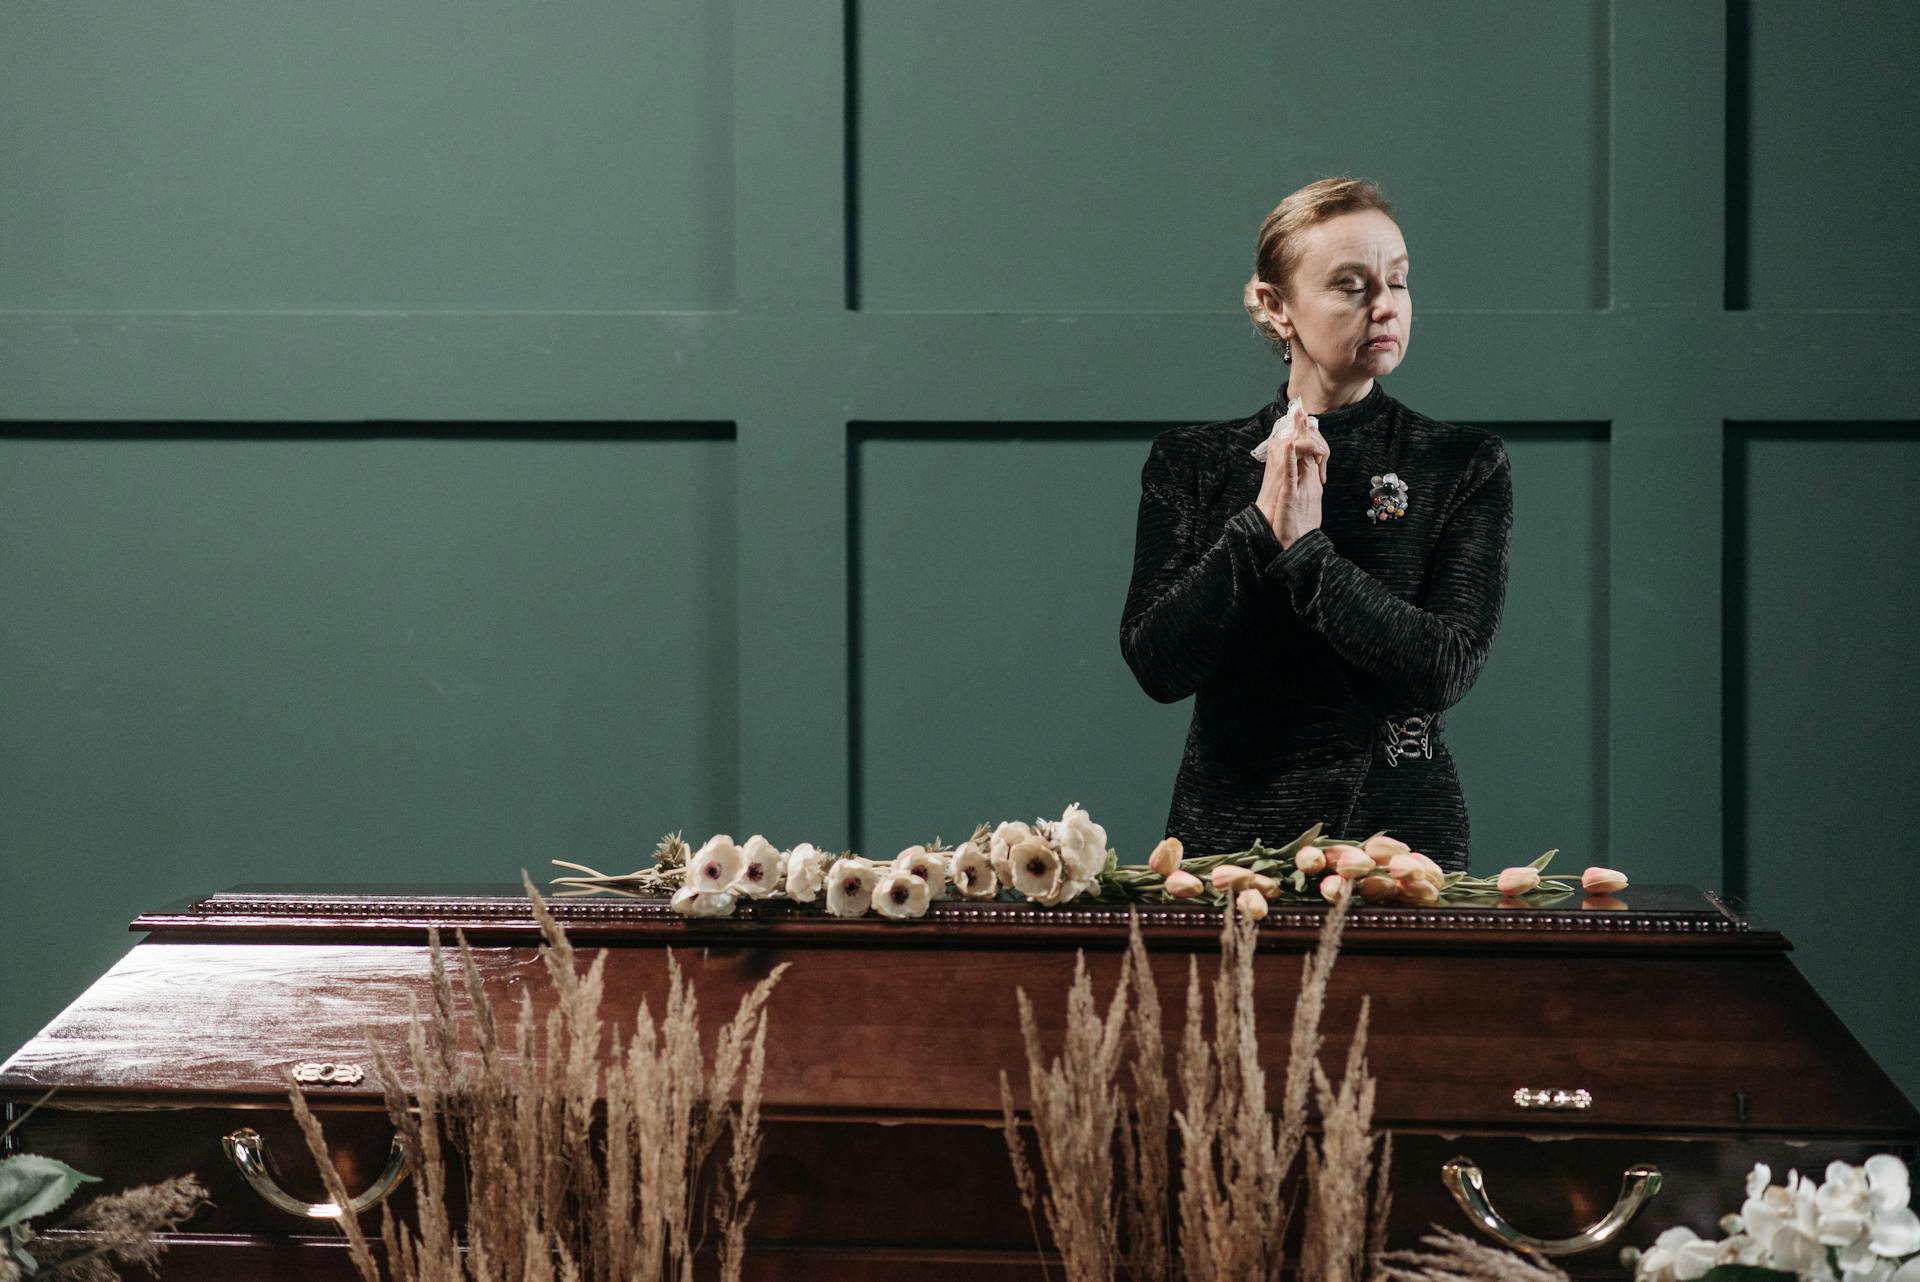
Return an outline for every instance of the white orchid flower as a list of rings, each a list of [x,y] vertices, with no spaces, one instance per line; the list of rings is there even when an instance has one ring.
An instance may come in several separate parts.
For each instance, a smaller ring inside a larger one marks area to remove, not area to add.
[[[1880,1256],[1898,1259],[1920,1251],[1920,1219],[1910,1207],[1899,1207],[1872,1215],[1869,1243],[1873,1252]]]
[[[740,872],[744,862],[742,854],[729,835],[715,835],[707,841],[688,863],[686,884],[699,891],[708,892],[725,890],[730,887]]]
[[[1788,1271],[1825,1278],[1831,1277],[1825,1246],[1820,1243],[1810,1227],[1790,1220],[1777,1230],[1767,1245],[1773,1266]]]
[[[950,869],[953,886],[964,897],[975,899],[992,899],[999,892],[999,878],[991,860],[972,840],[964,843],[951,856]]]
[[[755,834],[741,848],[742,866],[733,888],[751,898],[764,898],[772,895],[783,886],[784,878],[784,855],[761,835]]]
[[[1868,1192],[1864,1170],[1836,1160],[1825,1169],[1826,1180],[1814,1191],[1816,1239],[1824,1245],[1842,1247],[1850,1245],[1865,1235],[1868,1221]]]
[[[737,902],[736,895],[730,890],[704,891],[690,885],[684,885],[671,897],[670,906],[675,912],[687,917],[715,917],[732,915]]]
[[[786,854],[785,888],[788,896],[798,902],[812,903],[825,884],[828,856],[809,843],[801,843]]]
[[[879,877],[872,891],[871,901],[874,911],[889,919],[903,920],[921,917],[926,913],[931,899],[928,882],[906,869],[895,867]]]
[[[1867,1160],[1863,1168],[1869,1191],[1869,1201],[1875,1211],[1891,1210],[1908,1206],[1910,1197],[1909,1172],[1906,1164],[1890,1154],[1875,1154]]]
[[[858,917],[864,915],[870,907],[878,873],[873,864],[866,859],[850,856],[835,861],[829,869],[826,880],[827,908],[832,915],[843,917]]]
[[[947,869],[945,858],[941,855],[929,852],[924,845],[913,845],[900,852],[893,862],[893,869],[917,877],[926,883],[929,899],[936,900],[944,898],[946,893]]]
[[[1642,1282],[1691,1282],[1702,1277],[1714,1266],[1718,1252],[1718,1244],[1700,1239],[1694,1231],[1684,1226],[1676,1226],[1663,1232],[1639,1259],[1637,1277]]]

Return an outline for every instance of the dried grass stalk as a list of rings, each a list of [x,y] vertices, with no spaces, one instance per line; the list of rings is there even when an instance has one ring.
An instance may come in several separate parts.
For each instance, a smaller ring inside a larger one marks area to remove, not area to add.
[[[1039,1199],[1050,1230],[1060,1251],[1069,1282],[1111,1282],[1118,1258],[1113,1179],[1115,1127],[1123,1112],[1123,1097],[1116,1081],[1128,1000],[1129,966],[1126,959],[1106,1016],[1100,1015],[1082,954],[1077,954],[1074,978],[1068,994],[1065,1047],[1059,1057],[1047,1062],[1032,1004],[1023,988],[1016,993],[1028,1063],[1032,1125],[1050,1187]],[[1026,1158],[1014,1111],[1011,1088],[1004,1070],[1000,1075],[1004,1133],[1024,1204],[1032,1216],[1035,1180]]]
[[[1369,1212],[1368,1184],[1373,1146],[1370,1130],[1376,1083],[1366,1070],[1366,1047],[1371,1003],[1363,999],[1343,1078],[1336,1087],[1317,1062],[1312,1066],[1322,1127],[1318,1145],[1309,1140],[1305,1146],[1308,1210],[1302,1247],[1301,1275],[1329,1282],[1364,1282]]]
[[[1166,1072],[1161,1010],[1137,916],[1131,915],[1128,961],[1132,974],[1134,1013],[1129,1025],[1135,1050],[1131,1070],[1135,1102],[1129,1119],[1122,1108],[1124,1267],[1131,1278],[1160,1280],[1172,1277],[1173,1226],[1171,1221],[1169,1141],[1171,1102]]]
[[[1319,1027],[1349,905],[1344,899],[1329,910],[1314,951],[1303,960],[1301,984],[1292,1015],[1288,1057],[1277,1116],[1268,1115],[1265,1074],[1259,1063],[1253,969],[1257,926],[1239,914],[1230,914],[1223,927],[1220,968],[1214,984],[1214,1037],[1209,1044],[1204,1035],[1206,1007],[1195,966],[1190,969],[1187,1022],[1180,1062],[1185,1107],[1176,1115],[1182,1137],[1181,1258],[1189,1282],[1211,1278],[1278,1279],[1285,1259],[1285,1244],[1299,1197],[1297,1168],[1307,1134],[1311,1086],[1323,1040]]]
[[[1472,1239],[1465,1235],[1438,1227],[1420,1240],[1431,1249],[1424,1252],[1409,1250],[1385,1254],[1380,1282],[1571,1282],[1568,1275],[1550,1264]]]
[[[159,1235],[177,1228],[207,1202],[207,1195],[196,1176],[186,1175],[94,1198],[60,1222],[54,1232],[34,1235],[30,1245],[38,1266],[31,1277],[60,1279],[69,1282],[119,1282],[119,1266],[139,1264],[152,1273],[168,1242]],[[0,1233],[0,1276],[23,1276],[6,1247],[5,1233]]]
[[[768,999],[785,965],[757,984],[715,1039],[711,1060],[702,1052],[696,994],[668,953],[668,995],[658,1021],[642,1002],[629,1040],[602,1022],[604,952],[582,971],[567,936],[528,881],[526,888],[544,940],[540,953],[555,999],[543,1021],[523,991],[508,1046],[494,1018],[472,950],[459,938],[460,966],[473,1049],[465,1049],[454,986],[436,931],[429,934],[433,1010],[409,1027],[410,1089],[378,1046],[372,1049],[388,1112],[418,1174],[417,1221],[409,1226],[383,1210],[385,1276],[399,1282],[690,1282],[711,1228],[722,1280],[740,1277],[752,1173],[757,1158]],[[296,1089],[290,1091],[294,1109],[334,1201],[345,1199],[318,1125]],[[359,1226],[343,1216],[352,1259],[363,1282],[380,1282],[382,1274]],[[466,1205],[466,1233],[457,1233],[453,1216],[455,1178]],[[716,1167],[718,1189],[703,1199],[708,1168]]]
[[[1266,1282],[1281,1276],[1292,1215],[1306,1197],[1301,1275],[1322,1282],[1360,1282],[1378,1276],[1390,1203],[1386,1183],[1391,1148],[1370,1134],[1375,1086],[1365,1061],[1369,1012],[1364,1002],[1344,1073],[1336,1086],[1320,1067],[1321,1018],[1349,904],[1344,900],[1330,910],[1314,951],[1304,961],[1277,1113],[1269,1112],[1267,1075],[1260,1061],[1254,977],[1257,925],[1233,913],[1223,921],[1220,965],[1208,995],[1195,960],[1189,964],[1186,1023],[1178,1055],[1179,1105],[1174,1108],[1165,1078],[1162,1014],[1136,921],[1113,1004],[1103,1018],[1094,1006],[1082,963],[1076,967],[1062,1056],[1047,1063],[1025,993],[1019,999],[1046,1196],[1019,1140],[1010,1086],[1002,1075],[1003,1123],[1023,1204],[1044,1209],[1070,1279],[1113,1278],[1119,1267],[1139,1282]],[[1115,1026],[1130,988],[1134,998],[1128,1024],[1133,1044],[1131,1107],[1119,1088]],[[1167,1218],[1171,1194],[1170,1122],[1179,1129],[1178,1252]],[[1322,1128],[1318,1145],[1308,1139],[1311,1111],[1317,1102]],[[1120,1188],[1112,1188],[1114,1151],[1120,1154]],[[1126,1229],[1117,1254],[1115,1224]]]

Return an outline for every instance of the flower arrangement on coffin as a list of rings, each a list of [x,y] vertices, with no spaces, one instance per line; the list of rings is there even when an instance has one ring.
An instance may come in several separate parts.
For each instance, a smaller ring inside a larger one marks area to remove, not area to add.
[[[1742,1209],[1720,1220],[1723,1240],[1702,1239],[1684,1225],[1666,1230],[1646,1252],[1622,1257],[1641,1282],[1920,1282],[1920,1218],[1910,1206],[1909,1170],[1897,1157],[1879,1153],[1858,1166],[1836,1161],[1827,1166],[1823,1183],[1790,1171],[1785,1185],[1773,1184],[1770,1167],[1758,1163],[1748,1175]]]
[[[1443,871],[1433,859],[1381,831],[1359,842],[1324,835],[1317,824],[1286,845],[1270,849],[1258,843],[1243,853],[1186,858],[1178,838],[1166,838],[1152,853],[1144,870],[1120,868],[1107,879],[1123,890],[1138,887],[1142,898],[1231,900],[1243,912],[1263,917],[1267,901],[1321,899],[1334,904],[1352,893],[1365,902],[1429,905],[1441,902],[1552,903],[1584,889],[1593,908],[1620,906],[1606,900],[1629,883],[1623,872],[1595,866],[1587,868],[1577,881],[1544,873],[1558,851],[1549,850],[1525,866],[1508,867],[1492,878]]]
[[[1076,803],[1058,818],[980,826],[957,849],[934,843],[909,846],[890,859],[872,859],[847,851],[832,854],[807,842],[783,851],[758,833],[739,845],[728,835],[716,835],[694,852],[678,833],[661,840],[653,867],[615,876],[564,859],[551,862],[576,874],[552,878],[565,895],[604,893],[670,898],[673,909],[688,917],[730,916],[747,899],[819,903],[834,917],[861,917],[871,912],[894,921],[921,918],[941,898],[1016,899],[1048,907],[1077,900],[1108,902],[1167,902],[1190,900],[1232,905],[1247,916],[1265,917],[1269,901],[1333,903],[1352,893],[1364,902],[1424,905],[1446,902],[1546,905],[1586,890],[1588,908],[1624,907],[1612,894],[1629,884],[1623,873],[1592,866],[1576,881],[1544,874],[1557,850],[1488,878],[1445,872],[1429,857],[1381,831],[1361,841],[1325,836],[1319,823],[1279,848],[1256,843],[1246,851],[1187,858],[1177,837],[1160,842],[1145,865],[1122,865],[1107,844],[1107,831]]]
[[[642,895],[670,894],[673,909],[689,917],[729,916],[747,899],[784,899],[801,903],[821,903],[830,915],[852,918],[872,913],[895,921],[922,917],[933,902],[951,897],[979,900],[1001,899],[1003,892],[1049,907],[1080,898],[1098,898],[1118,867],[1104,828],[1074,803],[1057,820],[1013,821],[979,828],[956,849],[937,842],[907,847],[889,860],[870,859],[851,852],[832,853],[805,842],[784,852],[758,833],[739,845],[728,835],[715,835],[694,852],[677,833],[661,841],[653,868],[613,877],[571,861],[553,860],[580,875],[553,878],[571,894],[612,892]]]

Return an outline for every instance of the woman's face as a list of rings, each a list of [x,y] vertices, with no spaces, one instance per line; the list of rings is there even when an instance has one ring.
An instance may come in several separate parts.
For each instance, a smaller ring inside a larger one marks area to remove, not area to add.
[[[1309,228],[1304,235],[1304,250],[1292,280],[1289,299],[1270,309],[1279,319],[1280,333],[1292,342],[1294,367],[1300,370],[1303,357],[1330,381],[1339,383],[1387,375],[1403,360],[1409,338],[1411,307],[1406,246],[1393,219],[1375,209],[1340,215]]]

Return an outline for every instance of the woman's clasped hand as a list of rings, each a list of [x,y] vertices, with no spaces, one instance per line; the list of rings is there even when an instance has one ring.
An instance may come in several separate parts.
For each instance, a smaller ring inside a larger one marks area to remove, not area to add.
[[[1307,532],[1321,528],[1323,495],[1331,449],[1319,430],[1317,420],[1306,413],[1304,406],[1296,406],[1292,411],[1291,430],[1268,451],[1261,487],[1255,503],[1283,548],[1288,548]]]

